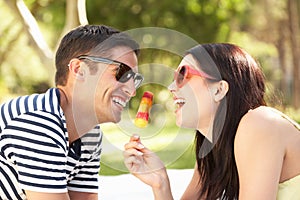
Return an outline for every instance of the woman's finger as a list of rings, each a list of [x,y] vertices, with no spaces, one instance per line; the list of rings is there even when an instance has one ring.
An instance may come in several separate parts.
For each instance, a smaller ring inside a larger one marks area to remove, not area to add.
[[[142,152],[137,150],[138,149],[131,148],[129,149],[128,149],[124,151],[123,152],[124,157],[135,156],[141,156],[144,154]]]
[[[141,149],[145,148],[143,144],[139,142],[133,141],[129,142],[124,145],[124,148],[125,150],[133,148],[141,150]]]
[[[130,137],[130,141],[133,141],[140,142],[140,136],[136,134],[134,134]]]
[[[143,161],[140,159],[139,159],[135,156],[131,156],[127,157],[125,160],[124,158],[124,163],[127,168],[130,172],[131,173],[135,173],[139,172],[140,169],[143,164],[142,165]]]
[[[134,164],[140,164],[141,162],[141,161],[139,158],[138,160],[136,156],[129,156],[128,158],[127,156],[125,160],[124,158],[124,163],[127,165],[132,166]]]

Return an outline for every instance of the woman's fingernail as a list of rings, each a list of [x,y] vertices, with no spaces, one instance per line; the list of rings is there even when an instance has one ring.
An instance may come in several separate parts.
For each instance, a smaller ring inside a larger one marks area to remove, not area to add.
[[[139,135],[135,134],[132,136],[137,139],[141,138],[140,137]]]
[[[137,154],[141,156],[143,155],[143,153],[139,151],[137,151]]]
[[[141,149],[143,149],[145,146],[140,143],[139,142],[138,147]]]

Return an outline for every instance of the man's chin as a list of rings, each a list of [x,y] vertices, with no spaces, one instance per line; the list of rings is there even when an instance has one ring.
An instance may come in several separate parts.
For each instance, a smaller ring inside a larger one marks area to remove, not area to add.
[[[114,117],[112,118],[108,118],[105,120],[101,119],[103,120],[98,120],[98,124],[107,123],[119,123],[121,121],[121,117]]]
[[[118,123],[122,120],[120,119],[122,118],[118,119],[115,121],[114,122],[114,123]]]
[[[121,116],[114,116],[114,118],[110,121],[113,123],[119,123],[121,120]]]

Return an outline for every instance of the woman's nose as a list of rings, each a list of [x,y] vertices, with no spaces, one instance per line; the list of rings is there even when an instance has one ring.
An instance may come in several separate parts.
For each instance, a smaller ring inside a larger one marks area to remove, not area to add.
[[[171,92],[178,90],[177,89],[177,87],[175,81],[174,81],[168,86],[168,90]]]

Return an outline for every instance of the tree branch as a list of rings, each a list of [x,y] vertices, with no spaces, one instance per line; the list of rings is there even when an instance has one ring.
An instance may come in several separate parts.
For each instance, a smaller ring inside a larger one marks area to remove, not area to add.
[[[87,17],[86,8],[86,0],[78,0],[78,7],[79,21],[81,25],[89,24]]]
[[[27,35],[29,35],[29,39],[32,40],[33,44],[35,45],[35,49],[40,56],[42,60],[46,59],[47,60],[52,60],[53,54],[53,53],[50,49],[45,41],[43,36],[34,17],[33,17],[31,13],[25,4],[23,0],[5,0],[5,1],[20,20],[25,28]]]
[[[292,49],[293,72],[293,106],[299,109],[300,105],[300,92],[299,94],[300,88],[300,77],[299,79],[300,71],[300,60],[299,58],[300,48],[298,39],[299,35],[299,23],[298,19],[299,15],[298,14],[297,5],[296,1],[292,0],[288,0],[288,8],[289,20],[290,38],[290,42]]]

